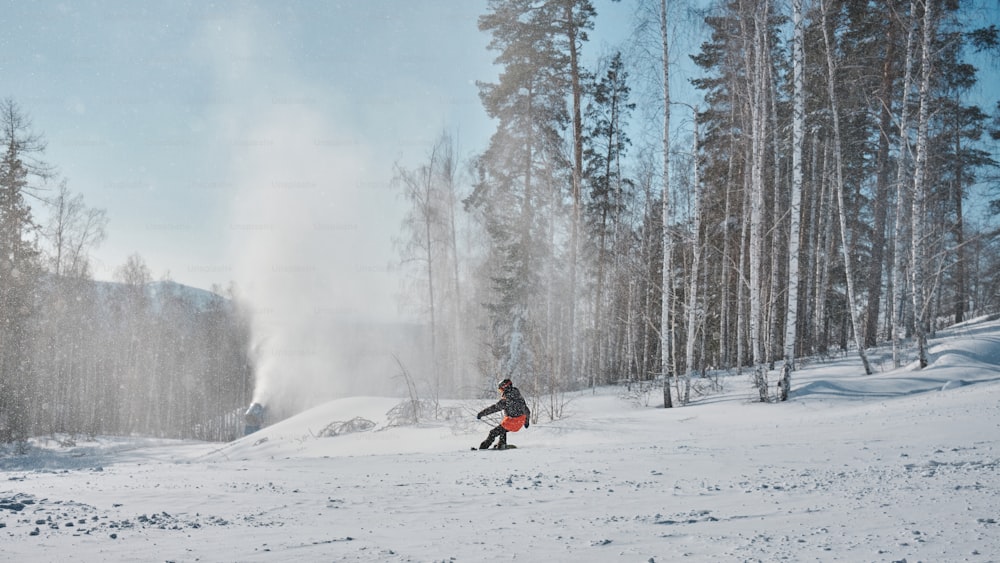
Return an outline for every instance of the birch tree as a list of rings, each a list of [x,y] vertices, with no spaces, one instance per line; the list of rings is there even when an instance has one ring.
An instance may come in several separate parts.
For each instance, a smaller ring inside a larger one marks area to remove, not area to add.
[[[412,169],[396,164],[394,179],[409,207],[403,219],[401,237],[398,241],[401,262],[414,277],[418,298],[407,302],[420,304],[415,308],[427,322],[427,335],[430,347],[429,375],[435,402],[449,389],[454,389],[458,383],[457,366],[463,355],[462,313],[463,302],[459,269],[457,211],[458,196],[457,185],[458,162],[452,137],[446,132],[442,132],[429,150],[425,161]]]
[[[907,31],[903,72],[902,97],[900,105],[899,126],[900,135],[896,185],[896,207],[894,232],[893,237],[895,245],[892,274],[892,302],[891,321],[893,360],[894,367],[901,367],[903,359],[902,347],[905,331],[904,297],[907,283],[906,272],[908,252],[910,240],[906,235],[909,231],[909,214],[912,208],[908,204],[911,193],[911,149],[909,123],[910,94],[913,82],[912,71],[916,45],[916,0],[911,0],[909,12],[903,16]]]
[[[779,390],[779,398],[782,402],[788,399],[791,383],[791,373],[795,368],[798,320],[799,254],[800,229],[802,212],[801,199],[803,184],[802,162],[804,138],[805,109],[803,0],[792,0],[793,26],[792,58],[793,68],[792,154],[790,220],[788,258],[788,274],[787,303],[785,319],[784,354]]]
[[[437,341],[439,329],[438,324],[438,305],[436,285],[440,283],[442,260],[438,255],[443,254],[441,235],[446,226],[447,212],[435,178],[439,158],[438,153],[444,148],[438,143],[432,147],[427,162],[410,171],[397,163],[394,181],[400,185],[404,197],[410,206],[403,225],[404,235],[401,250],[404,263],[412,261],[418,265],[420,284],[425,291],[422,301],[426,306],[430,352],[430,372],[435,397],[440,395],[441,385]]]
[[[847,231],[847,213],[844,200],[844,186],[839,111],[836,92],[836,68],[833,56],[833,49],[827,15],[828,5],[824,0],[822,10],[822,22],[828,74],[827,87],[833,131],[833,146],[835,174],[835,185],[834,189],[837,199],[842,252],[844,264],[848,296],[848,304],[855,341],[866,375],[872,374],[865,350],[863,339],[863,331],[858,319],[859,311],[855,295],[853,270]]]
[[[748,72],[751,131],[749,229],[749,310],[748,323],[753,371],[753,379],[762,402],[769,401],[763,333],[764,323],[762,270],[764,257],[765,219],[764,206],[765,188],[764,175],[768,131],[767,98],[769,90],[767,65],[770,65],[768,41],[768,24],[770,12],[770,0],[765,0],[756,4],[745,24],[748,28],[744,35],[746,46],[745,54]]]
[[[913,192],[911,214],[911,288],[914,316],[914,330],[917,347],[918,364],[921,369],[928,366],[926,334],[927,314],[925,288],[926,257],[925,247],[927,243],[925,236],[924,225],[927,210],[928,144],[930,121],[931,85],[933,73],[933,61],[932,52],[936,26],[935,11],[936,0],[924,0],[923,7],[920,72],[919,105],[917,127],[916,152],[913,175]]]
[[[49,251],[48,261],[51,271],[57,276],[67,276],[77,278],[86,278],[90,275],[89,251],[102,243],[106,236],[106,229],[108,222],[106,210],[87,207],[82,194],[72,194],[67,187],[67,183],[64,179],[60,184],[54,197],[49,199],[50,216],[47,224],[42,233],[48,243]]]
[[[687,308],[687,319],[685,357],[686,372],[683,396],[681,400],[682,404],[688,403],[690,399],[690,386],[696,370],[695,353],[698,329],[703,317],[703,308],[700,304],[699,285],[702,252],[701,229],[701,193],[698,156],[699,148],[698,111],[697,107],[692,107],[693,114],[692,167],[692,186],[694,202],[692,212],[693,225],[691,234],[692,254],[688,283]]]
[[[660,331],[661,371],[664,380],[663,389],[664,409],[673,407],[670,389],[670,378],[674,373],[672,364],[673,352],[673,321],[671,315],[673,296],[672,256],[673,252],[672,239],[670,235],[670,225],[672,214],[672,207],[670,195],[670,111],[671,107],[670,86],[670,69],[667,0],[660,0],[660,23],[662,58],[663,129],[662,140],[662,244],[663,252],[661,278],[661,306]]]

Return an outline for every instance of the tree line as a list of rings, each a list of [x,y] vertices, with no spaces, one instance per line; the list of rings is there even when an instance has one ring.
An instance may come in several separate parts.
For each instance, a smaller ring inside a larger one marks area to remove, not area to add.
[[[497,126],[486,147],[460,163],[452,137],[444,132],[422,166],[396,169],[396,178],[411,207],[400,238],[403,257],[428,320],[435,388],[511,377],[532,394],[551,397],[564,390],[620,382],[662,384],[664,406],[687,402],[709,372],[746,372],[760,401],[786,400],[797,357],[847,351],[858,356],[859,374],[875,371],[865,351],[891,342],[895,366],[914,360],[927,366],[926,338],[941,326],[1000,311],[1000,237],[992,221],[1000,211],[993,143],[1000,138],[1000,105],[985,109],[972,102],[980,72],[969,60],[998,50],[998,29],[979,18],[972,4],[934,0],[869,0],[717,1],[700,18],[706,38],[690,57],[699,73],[689,78],[699,94],[695,103],[671,100],[673,30],[687,21],[680,2],[639,1],[630,46],[598,56],[586,50],[598,14],[590,0],[490,0],[478,26],[488,35],[500,76],[479,86],[483,108]],[[693,116],[684,134],[670,120],[677,115]],[[986,212],[970,219],[966,209],[970,202]],[[558,399],[546,405],[550,415],[559,415]]]
[[[7,99],[0,102],[0,139],[4,153],[0,168],[0,443],[25,443],[30,436],[129,435],[231,440],[242,426],[242,411],[249,403],[253,390],[249,316],[230,291],[228,299],[218,287],[213,292],[194,290],[166,280],[155,282],[141,257],[136,253],[115,271],[116,282],[97,282],[92,278],[90,254],[105,237],[108,220],[104,210],[88,207],[82,195],[72,193],[51,165],[44,161],[45,142],[15,101]]]
[[[413,292],[408,300],[426,320],[431,363],[423,368],[435,398],[476,393],[510,377],[537,402],[532,412],[559,417],[567,390],[615,383],[662,388],[664,407],[686,402],[719,372],[746,372],[760,401],[787,399],[797,358],[846,350],[858,356],[859,374],[875,371],[866,351],[890,343],[895,364],[927,365],[926,338],[941,326],[1000,311],[1000,234],[990,223],[1000,211],[993,143],[1000,138],[1000,108],[973,104],[979,71],[969,60],[998,49],[998,29],[983,25],[970,4],[938,0],[870,0],[716,1],[698,17],[706,35],[696,52],[676,54],[675,29],[690,23],[684,3],[650,0],[635,2],[635,33],[621,49],[596,54],[588,41],[599,15],[590,0],[490,0],[478,23],[500,70],[495,80],[478,83],[484,113],[497,125],[487,144],[468,157],[445,131],[420,165],[392,171],[409,207],[397,242]],[[105,237],[106,213],[88,207],[43,159],[45,144],[15,102],[4,100],[0,113],[0,443],[48,433],[129,434],[225,439],[252,395],[253,367],[248,314],[230,292],[194,293],[169,282],[154,282],[138,254],[117,270],[117,283],[94,282],[88,254]],[[698,100],[675,101],[670,88],[679,55],[696,64]],[[988,212],[969,218],[969,203]]]

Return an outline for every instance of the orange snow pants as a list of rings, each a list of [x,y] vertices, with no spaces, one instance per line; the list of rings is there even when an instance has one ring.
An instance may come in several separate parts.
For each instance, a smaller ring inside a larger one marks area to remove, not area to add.
[[[506,430],[512,432],[517,432],[523,427],[526,420],[526,415],[522,415],[517,417],[509,417],[505,416],[501,422],[501,426]]]

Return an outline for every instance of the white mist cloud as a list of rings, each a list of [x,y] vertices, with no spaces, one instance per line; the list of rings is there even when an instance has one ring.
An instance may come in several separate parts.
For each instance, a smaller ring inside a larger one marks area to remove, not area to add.
[[[251,11],[224,23],[207,22],[196,49],[204,53],[216,76],[218,101],[214,130],[219,136],[218,155],[232,193],[228,229],[234,274],[240,292],[254,308],[254,333],[257,349],[257,380],[255,399],[287,414],[331,398],[359,392],[376,393],[392,388],[394,371],[390,353],[377,335],[361,336],[371,322],[395,319],[397,283],[388,268],[392,255],[391,237],[399,227],[398,201],[389,187],[391,163],[377,164],[363,137],[345,125],[350,107],[334,92],[321,89],[286,65],[273,63],[286,59],[281,40],[269,33],[260,13]]]

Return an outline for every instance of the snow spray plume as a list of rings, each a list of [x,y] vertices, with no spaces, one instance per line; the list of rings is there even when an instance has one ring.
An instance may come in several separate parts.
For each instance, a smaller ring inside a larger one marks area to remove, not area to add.
[[[398,203],[389,185],[392,167],[371,165],[376,159],[345,124],[358,121],[359,107],[346,107],[335,92],[313,86],[291,66],[253,64],[262,60],[290,60],[293,53],[271,26],[268,13],[248,4],[227,17],[225,27],[207,23],[194,47],[199,57],[213,66],[218,99],[227,101],[214,108],[212,131],[223,140],[215,157],[230,162],[225,184],[232,186],[229,234],[234,280],[251,309],[256,379],[253,401],[265,404],[273,421],[329,399],[347,395],[389,393],[397,384],[390,354],[393,345],[379,333],[386,326],[396,326],[395,280],[387,268],[392,255],[391,235],[399,226]]]
[[[275,416],[286,416],[325,400],[349,394],[386,392],[394,371],[389,354],[378,346],[386,340],[375,333],[395,308],[392,299],[393,283],[387,270],[393,223],[379,224],[373,218],[385,217],[393,195],[364,177],[364,157],[358,147],[316,142],[332,136],[321,115],[306,108],[279,108],[245,136],[258,141],[244,149],[235,172],[239,181],[230,228],[238,282],[252,309],[257,378],[253,400],[266,405]],[[373,313],[382,317],[372,321]]]

